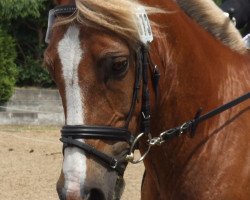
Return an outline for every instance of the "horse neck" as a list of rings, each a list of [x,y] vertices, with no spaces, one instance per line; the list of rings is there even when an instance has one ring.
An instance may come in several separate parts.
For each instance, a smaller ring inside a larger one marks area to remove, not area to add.
[[[249,81],[250,69],[248,64],[250,60],[245,56],[237,53],[224,46],[192,20],[187,17],[182,11],[155,18],[155,19],[160,22],[161,28],[154,31],[163,34],[152,43],[151,55],[152,59],[159,67],[161,74],[161,79],[159,85],[159,93],[157,109],[153,112],[152,117],[151,130],[153,136],[157,136],[163,131],[180,125],[184,122],[193,118],[198,108],[202,106],[204,109],[203,113],[207,112],[219,106],[240,96],[249,91],[250,82]],[[223,120],[233,113],[229,111],[221,117],[214,117],[214,123],[210,121],[209,129],[205,122],[202,126],[198,127],[198,133],[193,140],[185,136],[174,139],[163,146],[154,148],[145,163],[146,169],[152,173],[157,173],[157,170],[164,169],[165,171],[163,177],[170,176],[165,174],[171,169],[171,165],[175,166],[174,162],[178,159],[186,160],[185,156],[190,154],[189,149],[195,148],[202,140],[210,134],[209,130],[223,124],[226,120]],[[172,3],[169,7],[178,10]],[[160,178],[159,175],[151,176]]]
[[[156,113],[158,123],[159,119],[163,119],[160,126],[166,128],[171,128],[174,126],[193,118],[199,107],[203,107],[205,112],[217,107],[238,97],[249,91],[249,87],[250,83],[249,79],[250,71],[249,63],[250,63],[249,55],[242,55],[232,50],[225,46],[188,17],[177,7],[168,6],[178,11],[173,14],[167,14],[157,20],[164,23],[160,24],[162,28],[154,30],[159,37],[152,45],[151,54],[160,69],[161,75],[159,90],[158,109]]]

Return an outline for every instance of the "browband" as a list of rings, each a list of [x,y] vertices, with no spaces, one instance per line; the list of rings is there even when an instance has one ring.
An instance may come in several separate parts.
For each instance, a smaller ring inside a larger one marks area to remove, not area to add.
[[[73,14],[76,10],[76,6],[74,5],[67,6],[69,5],[65,6],[58,6],[53,9],[52,8],[49,12],[48,21],[47,29],[46,33],[45,42],[48,43],[50,42],[51,33],[55,18],[59,15],[63,14],[64,15],[69,14]]]

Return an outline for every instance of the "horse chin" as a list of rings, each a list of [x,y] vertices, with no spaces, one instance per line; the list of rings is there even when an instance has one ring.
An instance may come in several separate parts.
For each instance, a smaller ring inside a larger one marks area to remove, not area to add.
[[[125,182],[123,178],[124,177],[118,176],[118,178],[117,178],[114,192],[112,200],[120,200],[121,197],[123,193],[125,186]]]

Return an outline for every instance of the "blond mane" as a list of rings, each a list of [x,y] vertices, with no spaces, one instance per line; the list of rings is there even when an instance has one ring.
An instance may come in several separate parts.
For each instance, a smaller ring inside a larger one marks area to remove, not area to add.
[[[149,7],[142,4],[136,0],[120,0],[122,1],[114,0],[75,0],[77,10],[74,15],[59,22],[64,24],[76,20],[80,23],[90,27],[99,28],[101,27],[105,29],[110,30],[119,35],[125,38],[129,43],[139,42],[138,28],[134,17],[135,9],[139,6],[144,6],[148,14],[163,13],[167,12],[154,7]],[[246,51],[241,35],[231,22],[216,5],[212,0],[176,0],[176,1],[184,11],[204,28],[218,39],[224,44],[233,50],[242,53]]]
[[[164,11],[157,8],[146,6],[140,3],[136,0],[124,0],[120,1],[114,0],[75,0],[77,10],[75,14],[68,18],[58,23],[63,24],[71,22],[76,20],[80,23],[89,27],[93,27],[98,29],[103,28],[107,30],[110,30],[115,33],[125,38],[129,42],[133,43],[139,41],[138,27],[134,18],[135,9],[139,6],[144,6],[148,14],[159,13]]]
[[[239,32],[235,27],[228,17],[226,17],[221,9],[215,4],[213,0],[176,0],[176,1],[185,12],[191,17],[195,20],[204,28],[213,35],[225,45],[232,49],[233,50],[242,53],[246,52],[246,49],[241,36]]]

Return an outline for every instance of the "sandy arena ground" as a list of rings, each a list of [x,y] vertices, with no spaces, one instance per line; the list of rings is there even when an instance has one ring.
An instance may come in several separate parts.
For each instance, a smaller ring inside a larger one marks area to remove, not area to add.
[[[62,157],[61,150],[62,145],[59,141],[59,127],[24,126],[0,126],[0,199],[7,200],[56,200],[58,199],[55,187],[61,168]],[[143,164],[132,165],[130,163],[125,173],[125,177],[126,185],[122,200],[140,200],[140,188],[143,171]]]

